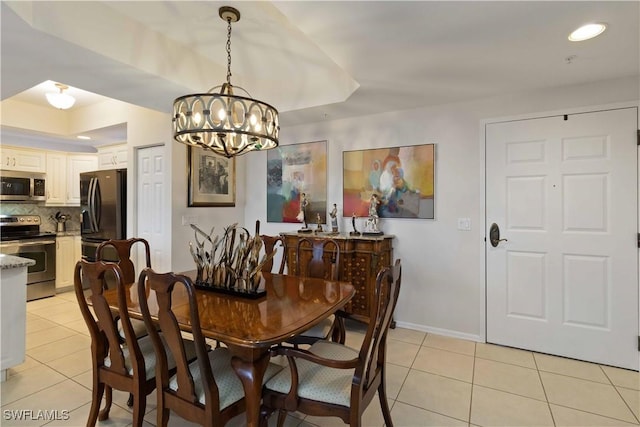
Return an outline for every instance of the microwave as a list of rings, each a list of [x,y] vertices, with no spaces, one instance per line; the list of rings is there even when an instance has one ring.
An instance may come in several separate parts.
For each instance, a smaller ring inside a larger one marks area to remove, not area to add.
[[[46,194],[45,173],[40,173],[13,171],[1,170],[0,175],[1,186],[0,193],[0,201],[27,202],[40,202],[46,201]]]

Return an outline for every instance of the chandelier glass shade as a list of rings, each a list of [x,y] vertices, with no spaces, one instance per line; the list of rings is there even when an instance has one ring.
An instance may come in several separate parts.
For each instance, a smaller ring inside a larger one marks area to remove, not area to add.
[[[191,94],[176,98],[173,105],[173,137],[178,142],[193,146],[198,146],[229,158],[252,151],[272,149],[278,147],[279,122],[278,111],[272,106],[266,103],[252,98],[248,92],[239,86],[233,86],[230,81],[231,73],[230,39],[231,33],[231,22],[237,22],[241,16],[236,9],[229,7],[221,7],[219,13],[220,17],[228,23],[227,44],[228,67],[227,68],[227,82],[211,89],[206,93]],[[244,95],[237,95],[234,91],[242,91]]]
[[[68,89],[68,86],[60,83],[56,83],[55,85],[59,90],[59,92],[49,92],[45,94],[46,98],[50,105],[56,108],[61,109],[68,109],[72,107],[75,102],[75,98],[68,94],[64,93],[64,90]]]

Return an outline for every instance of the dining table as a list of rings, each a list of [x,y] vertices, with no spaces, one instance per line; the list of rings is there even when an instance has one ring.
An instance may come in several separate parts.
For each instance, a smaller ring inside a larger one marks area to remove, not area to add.
[[[263,273],[261,288],[267,292],[261,297],[253,299],[201,288],[196,289],[199,319],[202,332],[205,337],[224,343],[232,354],[232,367],[242,382],[245,394],[247,426],[257,427],[259,423],[262,383],[270,358],[270,348],[308,330],[344,307],[355,296],[355,289],[349,282],[345,282],[267,273]],[[181,286],[175,289],[172,295],[172,307],[179,325],[183,331],[190,332],[191,326],[188,301],[185,288]],[[142,318],[138,300],[137,283],[126,284],[128,311],[133,318]],[[109,305],[113,310],[118,308],[116,289],[109,289],[104,293]],[[154,291],[147,291],[147,302],[153,318],[157,313],[157,304]],[[194,280],[196,276],[196,270],[182,273]]]

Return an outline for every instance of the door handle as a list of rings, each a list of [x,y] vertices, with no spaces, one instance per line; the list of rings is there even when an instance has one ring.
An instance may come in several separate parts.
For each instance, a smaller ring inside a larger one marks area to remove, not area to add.
[[[499,227],[496,223],[492,223],[490,227],[489,236],[490,242],[493,247],[497,247],[501,241],[509,241],[505,238],[506,239],[500,239],[500,232]]]

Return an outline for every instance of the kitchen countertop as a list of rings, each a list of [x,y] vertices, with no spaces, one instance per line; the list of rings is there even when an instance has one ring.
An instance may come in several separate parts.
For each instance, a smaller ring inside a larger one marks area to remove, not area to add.
[[[73,231],[57,232],[55,233],[57,237],[77,236],[78,236],[82,235],[81,234],[80,230],[77,230]]]
[[[0,269],[8,269],[24,267],[35,265],[36,262],[34,260],[26,258],[18,257],[11,255],[4,254],[0,254]]]

